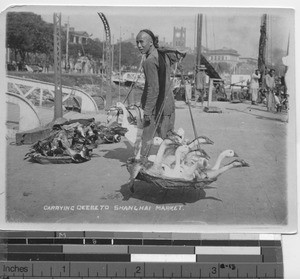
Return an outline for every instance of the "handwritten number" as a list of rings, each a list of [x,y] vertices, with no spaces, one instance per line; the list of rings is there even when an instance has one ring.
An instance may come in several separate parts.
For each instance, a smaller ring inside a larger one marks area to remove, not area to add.
[[[136,272],[134,273],[140,274],[141,272],[141,267],[139,266],[136,267]]]
[[[95,239],[93,239],[92,242],[93,244],[97,244],[97,240]]]
[[[65,268],[67,267],[63,266],[62,268],[64,273],[65,272]]]

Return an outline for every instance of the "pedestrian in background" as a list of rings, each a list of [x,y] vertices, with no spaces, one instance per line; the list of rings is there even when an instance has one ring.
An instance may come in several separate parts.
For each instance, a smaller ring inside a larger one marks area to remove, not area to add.
[[[196,68],[196,72],[195,85],[196,85],[195,92],[195,107],[200,96],[201,98],[201,103],[203,107],[203,105],[205,93],[206,75],[206,71],[205,73],[206,67],[203,65],[199,65],[201,66]]]
[[[257,104],[258,98],[259,81],[260,77],[260,73],[258,69],[257,68],[253,74],[252,74],[250,83],[249,87],[251,96],[251,101],[253,105]]]
[[[275,91],[275,71],[274,69],[270,69],[269,73],[265,76],[266,93],[266,99],[267,111],[274,111],[275,109],[275,101],[274,97]]]
[[[186,79],[185,80],[185,99],[186,103],[190,102],[192,95],[192,87],[190,82],[188,78]]]
[[[158,38],[149,29],[143,29],[138,34],[136,38],[137,47],[142,54],[146,56],[146,57],[143,63],[143,67],[145,78],[145,84],[141,100],[141,107],[144,111],[143,128],[141,154],[141,159],[145,158],[150,148],[152,139],[155,134],[164,139],[169,131],[173,131],[175,122],[175,103],[172,90],[171,75],[171,65],[179,61],[186,54],[175,50],[164,48],[159,49]]]

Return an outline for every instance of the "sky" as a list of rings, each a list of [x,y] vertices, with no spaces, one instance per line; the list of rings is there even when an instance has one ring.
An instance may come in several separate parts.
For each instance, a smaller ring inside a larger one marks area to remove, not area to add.
[[[130,38],[132,33],[136,36],[139,30],[147,28],[153,31],[155,35],[158,35],[161,41],[165,38],[166,42],[172,42],[174,27],[182,27],[186,28],[187,36],[187,47],[194,48],[196,38],[195,33],[196,18],[198,14],[203,14],[202,45],[211,49],[218,49],[224,47],[231,48],[237,50],[241,56],[257,58],[258,54],[258,47],[260,32],[261,16],[265,13],[269,15],[268,30],[270,35],[268,42],[269,48],[273,49],[276,47],[286,50],[289,33],[293,36],[294,28],[294,11],[290,9],[234,8],[172,7],[108,7],[58,6],[29,6],[16,7],[9,9],[12,11],[30,11],[41,15],[44,20],[48,22],[53,22],[53,13],[61,13],[63,25],[69,21],[70,26],[75,28],[76,31],[85,31],[92,35],[92,38],[98,38],[103,41],[104,35],[104,27],[97,13],[100,12],[104,13],[108,20],[111,29],[112,39],[115,43],[121,36],[122,40]]]

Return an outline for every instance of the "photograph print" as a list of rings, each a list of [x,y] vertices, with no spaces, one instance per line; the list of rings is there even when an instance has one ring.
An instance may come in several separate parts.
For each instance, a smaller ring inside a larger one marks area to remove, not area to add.
[[[40,6],[25,6],[8,7],[1,15],[2,25],[2,54],[5,97],[3,103],[6,113],[5,129],[6,137],[3,145],[5,178],[1,192],[3,203],[2,227],[13,229],[48,229],[58,228],[78,230],[79,225],[84,224],[84,230],[176,231],[185,232],[296,232],[296,198],[295,47],[295,10],[283,8],[136,7]]]

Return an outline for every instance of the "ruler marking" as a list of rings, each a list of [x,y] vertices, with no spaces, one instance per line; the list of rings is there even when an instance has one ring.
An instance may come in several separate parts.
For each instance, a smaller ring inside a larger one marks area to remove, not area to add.
[[[71,277],[70,272],[71,274],[71,262],[69,262],[69,277]]]
[[[274,275],[275,279],[277,274],[276,273],[276,268],[274,268]]]
[[[33,269],[34,266],[32,262],[32,276],[34,276],[34,267]]]
[[[50,268],[50,276],[53,277],[52,270],[52,265]]]
[[[181,279],[183,276],[183,269],[181,264]]]
[[[258,277],[258,266],[256,264],[256,277]]]
[[[88,277],[90,277],[89,274],[89,266],[87,271]]]
[[[108,264],[106,264],[106,277],[108,277]]]

